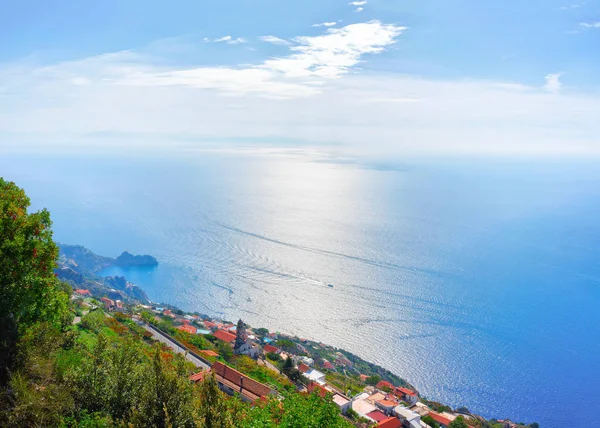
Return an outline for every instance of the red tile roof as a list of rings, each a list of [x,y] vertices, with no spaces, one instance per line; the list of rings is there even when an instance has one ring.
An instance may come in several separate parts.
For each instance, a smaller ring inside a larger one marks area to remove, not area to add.
[[[226,385],[230,388],[253,401],[257,399],[268,395],[272,392],[271,388],[256,381],[244,375],[238,371],[220,362],[215,362],[212,367],[212,369],[215,374],[217,381]]]
[[[206,356],[211,357],[217,357],[220,355],[216,352],[211,350],[201,350],[200,353]]]
[[[205,321],[203,322],[206,327],[211,328],[216,327],[216,324],[210,321]]]
[[[329,392],[326,388],[314,382],[310,382],[307,388],[308,392],[311,393],[316,390],[317,394],[321,397],[324,398]]]
[[[334,367],[332,363],[328,361],[326,361],[323,363],[323,367],[324,369],[333,370],[334,368]]]
[[[390,417],[380,422],[377,426],[379,428],[400,428],[403,426],[402,425],[399,419],[394,417]]]
[[[376,421],[377,422],[386,421],[384,420],[388,419],[388,416],[378,410],[376,410],[367,414],[368,417]]]
[[[433,412],[429,412],[429,414],[428,415],[432,417],[434,420],[442,425],[447,426],[451,423],[451,420],[437,413]]]
[[[312,369],[304,363],[301,363],[298,367],[299,371],[303,372],[301,373],[306,373]]]
[[[398,404],[399,403],[395,400],[383,399],[378,401],[377,402],[377,403],[384,407],[388,408],[397,406]]]
[[[78,289],[74,291],[76,292],[75,293],[83,295],[91,295],[90,291],[86,289]]]
[[[213,334],[216,338],[225,342],[230,343],[234,342],[236,339],[236,335],[230,333],[223,330],[218,330],[213,333]]]
[[[376,386],[379,389],[385,388],[386,387],[392,390],[394,389],[394,384],[393,386],[390,382],[383,380],[379,382],[378,382]]]
[[[190,380],[194,382],[199,382],[203,381],[205,376],[205,375],[209,372],[205,370],[194,374],[189,377],[189,381]]]
[[[401,387],[397,387],[396,390],[396,392],[402,392],[400,393],[407,395],[414,396],[418,395],[413,391],[409,389]]]
[[[360,374],[360,380],[364,382],[365,381],[369,378],[369,376],[364,374]]]
[[[280,352],[280,349],[272,345],[268,344],[264,346],[264,351],[265,353],[269,353],[273,352],[276,353]]]
[[[168,310],[164,310],[163,313],[163,314],[168,315],[172,314],[172,311],[167,309]]]
[[[183,324],[185,325],[178,326],[177,329],[192,334],[196,334],[197,330],[196,328],[188,324]]]

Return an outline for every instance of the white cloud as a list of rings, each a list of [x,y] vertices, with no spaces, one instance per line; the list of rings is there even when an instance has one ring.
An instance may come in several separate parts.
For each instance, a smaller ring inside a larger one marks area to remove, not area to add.
[[[361,12],[365,9],[362,7],[357,7],[355,10],[355,12]]]
[[[332,22],[325,22],[311,25],[314,27],[331,27],[336,25],[338,23],[334,21],[330,21]]]
[[[583,1],[583,2],[566,5],[558,8],[560,10],[571,10],[578,9],[586,5],[590,1]]]
[[[280,73],[289,78],[307,77],[335,78],[349,72],[351,68],[359,63],[361,56],[368,54],[377,54],[383,52],[386,47],[394,43],[397,36],[401,34],[406,28],[382,23],[378,21],[372,21],[365,23],[353,24],[337,29],[328,29],[324,35],[312,37],[303,36],[295,38],[296,45],[291,47],[293,54],[289,56],[267,60],[259,67]]]
[[[591,23],[580,23],[580,27],[586,29],[596,29],[600,28],[600,22],[593,22]]]
[[[279,45],[290,45],[290,41],[289,43],[288,41],[272,35],[266,35],[268,36],[263,36],[259,39],[265,42],[274,44]]]
[[[562,78],[563,73],[552,73],[554,74],[549,74],[545,77],[546,83],[543,88],[548,92],[553,93],[559,93],[562,87],[562,83],[560,81],[561,76]]]
[[[353,1],[349,3],[349,5],[356,6],[363,6],[368,3],[367,2],[367,1],[362,0],[364,1]]]
[[[232,40],[232,37],[228,35],[214,40],[214,42],[218,43],[219,42],[228,42]]]
[[[322,35],[295,37],[290,47],[290,55],[268,59],[257,65],[240,67],[202,67],[184,70],[170,70],[158,73],[130,73],[119,80],[121,84],[144,86],[186,86],[203,89],[215,89],[231,95],[256,94],[271,98],[288,98],[309,96],[321,93],[324,79],[338,78],[347,73],[360,62],[364,55],[382,53],[388,45],[394,44],[396,38],[405,28],[374,21],[365,23],[353,24],[341,28],[329,29]]]
[[[238,37],[238,38],[227,41],[226,43],[235,45],[238,44],[242,44],[246,43],[246,40],[243,38]]]
[[[294,73],[268,68],[263,63],[244,67],[199,67],[185,70],[168,65],[167,59],[129,50],[40,68],[27,63],[0,66],[0,150],[46,147],[49,151],[61,144],[71,144],[68,149],[113,146],[131,147],[196,148],[204,144],[221,147],[213,141],[234,140],[241,137],[254,139],[284,137],[326,150],[333,150],[327,143],[335,142],[340,153],[387,159],[412,155],[471,154],[557,156],[568,154],[581,156],[600,155],[600,125],[596,119],[600,107],[600,94],[591,92],[559,91],[551,95],[541,88],[503,81],[439,81],[382,73],[349,73],[365,52],[376,53],[391,42],[381,35],[382,28],[345,27],[315,38],[294,40],[288,59],[299,60],[307,56],[303,65],[293,64]],[[323,58],[332,55],[335,72],[315,75]],[[300,77],[293,77],[299,69]]]

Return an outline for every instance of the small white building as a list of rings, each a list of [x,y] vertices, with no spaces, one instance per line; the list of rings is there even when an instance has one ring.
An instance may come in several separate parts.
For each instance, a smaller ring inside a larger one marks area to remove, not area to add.
[[[315,369],[312,369],[304,374],[308,379],[322,385],[326,383],[325,376],[325,374]]]
[[[393,412],[400,420],[405,427],[416,428],[421,428],[421,416],[417,413],[403,406],[398,405],[394,408]]]
[[[350,400],[343,396],[339,394],[335,394],[332,398],[333,402],[339,407],[342,414],[346,414],[347,410],[350,409],[352,404]]]

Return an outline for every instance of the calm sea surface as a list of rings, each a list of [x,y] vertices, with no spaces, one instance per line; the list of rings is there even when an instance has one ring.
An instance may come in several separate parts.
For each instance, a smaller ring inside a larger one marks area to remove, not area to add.
[[[586,163],[467,162],[413,163],[384,168],[333,164],[292,157],[200,154],[181,158],[170,157],[138,158],[0,156],[0,174],[26,188],[35,208],[46,207],[52,212],[56,240],[85,246],[100,254],[115,256],[124,250],[155,255],[161,263],[155,270],[111,271],[106,274],[121,274],[142,286],[153,300],[232,320],[243,318],[248,323],[329,343],[346,349],[387,368],[413,383],[425,396],[486,415],[540,423],[544,428],[594,426],[600,401],[600,164]]]

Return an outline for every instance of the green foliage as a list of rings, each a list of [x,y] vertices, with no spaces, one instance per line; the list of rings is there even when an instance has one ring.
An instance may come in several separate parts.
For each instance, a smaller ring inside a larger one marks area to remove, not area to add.
[[[204,426],[218,428],[229,428],[234,426],[231,414],[228,410],[225,396],[219,389],[214,375],[208,375],[200,385],[199,398],[200,405],[199,408],[199,414]]]
[[[422,421],[428,425],[433,428],[440,428],[440,426],[438,422],[433,419],[430,415],[425,415],[427,416],[422,417]]]
[[[280,339],[276,341],[276,346],[283,350],[287,352],[297,352],[297,348],[296,344],[292,341],[288,339]]]
[[[283,360],[280,355],[274,352],[270,352],[266,354],[266,357],[270,360],[277,363],[281,363]]]
[[[331,400],[323,399],[316,394],[305,395],[293,393],[287,395],[282,402],[275,399],[270,399],[266,403],[255,406],[250,409],[247,414],[247,419],[241,420],[238,426],[243,427],[261,427],[300,428],[320,428],[324,427],[333,428],[348,428],[353,426],[339,415],[339,409]]]
[[[0,291],[0,366],[0,384],[7,383],[9,370],[14,368],[17,346],[20,335],[30,326],[41,321],[47,321],[63,327],[69,326],[72,317],[68,309],[68,295],[62,291],[60,282],[53,274],[59,249],[52,240],[51,222],[49,213],[46,209],[33,213],[27,212],[31,202],[24,191],[12,183],[0,178]]]
[[[365,383],[368,385],[374,386],[381,381],[381,377],[378,375],[373,375],[366,379]]]
[[[217,349],[219,354],[225,361],[229,362],[232,360],[233,356],[233,350],[231,346],[227,343],[220,340],[218,340],[217,343]]]
[[[101,328],[105,326],[106,318],[105,313],[101,310],[95,310],[90,312],[81,318],[81,326],[85,329],[95,333],[99,332]]]
[[[448,428],[468,428],[469,426],[466,422],[462,416],[458,416],[456,419],[449,424]]]

